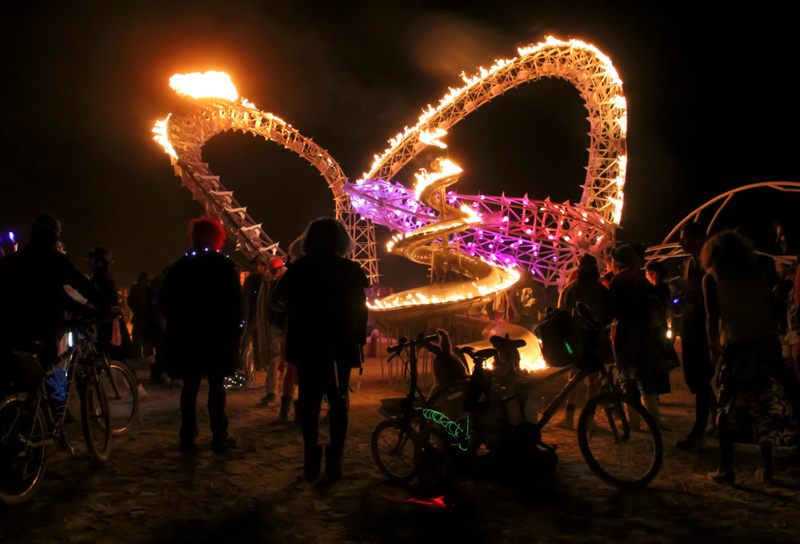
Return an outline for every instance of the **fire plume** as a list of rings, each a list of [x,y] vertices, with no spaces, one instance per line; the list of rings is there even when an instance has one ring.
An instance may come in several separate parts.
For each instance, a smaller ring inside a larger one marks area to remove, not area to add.
[[[228,100],[235,101],[239,96],[235,86],[228,75],[223,72],[209,71],[205,73],[177,74],[170,79],[170,86],[180,94],[191,96],[195,98],[222,98]]]

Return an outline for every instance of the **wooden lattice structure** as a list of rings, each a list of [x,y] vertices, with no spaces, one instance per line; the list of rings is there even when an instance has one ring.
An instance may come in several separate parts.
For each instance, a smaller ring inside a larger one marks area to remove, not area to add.
[[[285,254],[252,218],[247,211],[221,183],[219,177],[213,174],[202,159],[202,146],[215,135],[230,130],[248,132],[274,142],[297,154],[317,168],[325,179],[334,196],[336,218],[343,222],[356,243],[353,259],[360,263],[372,283],[378,280],[378,269],[373,223],[367,218],[361,220],[351,207],[349,194],[343,190],[347,179],[338,163],[324,149],[276,116],[258,110],[245,100],[240,102],[216,98],[193,98],[185,95],[186,108],[158,125],[154,131],[162,135],[159,139],[170,154],[176,175],[181,177],[182,183],[205,208],[207,213],[219,218],[225,226],[228,236],[236,242],[236,248],[250,259]]]
[[[448,201],[468,205],[482,217],[482,221],[452,235],[449,243],[466,254],[505,266],[521,267],[530,271],[534,279],[548,285],[562,284],[582,253],[588,252],[596,254],[613,245],[617,226],[621,218],[627,161],[626,148],[627,112],[621,81],[610,60],[593,46],[574,40],[565,43],[549,37],[546,42],[520,49],[520,58],[499,61],[491,68],[471,77],[464,76],[465,86],[449,91],[437,108],[429,107],[417,124],[390,140],[391,147],[376,157],[371,169],[359,182],[345,186],[353,197],[353,207],[376,222],[406,235],[428,223],[437,221],[437,215],[403,186],[391,181],[404,165],[429,145],[446,146],[440,141],[451,127],[482,105],[523,83],[546,77],[557,77],[567,80],[579,90],[589,114],[590,130],[589,164],[580,202],[576,204],[517,198],[463,195],[448,192]]]

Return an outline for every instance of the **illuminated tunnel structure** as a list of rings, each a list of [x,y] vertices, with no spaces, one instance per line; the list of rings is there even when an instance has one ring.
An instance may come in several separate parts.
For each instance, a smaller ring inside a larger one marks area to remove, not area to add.
[[[520,57],[498,61],[489,69],[471,77],[463,76],[465,86],[450,90],[436,108],[429,106],[417,123],[390,140],[391,147],[376,157],[370,171],[355,183],[348,183],[340,165],[321,147],[276,116],[260,111],[239,95],[227,75],[213,72],[172,77],[171,84],[186,100],[184,109],[155,125],[156,138],[170,154],[176,173],[208,213],[220,218],[238,247],[248,258],[283,253],[202,161],[202,146],[217,133],[239,129],[272,140],[303,157],[319,170],[334,194],[337,218],[343,222],[356,242],[354,259],[361,264],[373,285],[379,280],[373,223],[384,225],[396,233],[388,249],[411,260],[457,274],[455,280],[407,291],[376,301],[371,307],[373,317],[386,328],[463,310],[485,303],[512,286],[520,277],[520,268],[529,271],[532,279],[547,285],[563,284],[580,255],[587,252],[596,254],[613,245],[617,226],[621,219],[627,160],[626,148],[627,108],[621,81],[609,58],[593,46],[577,40],[564,42],[548,37],[544,43],[518,49]],[[402,167],[429,145],[447,147],[440,139],[458,122],[485,103],[520,85],[544,77],[563,78],[577,87],[588,112],[590,144],[587,174],[580,202],[558,204],[546,199],[468,196],[446,191],[462,170],[448,161],[440,162],[440,171],[418,173],[415,192],[392,180]]]

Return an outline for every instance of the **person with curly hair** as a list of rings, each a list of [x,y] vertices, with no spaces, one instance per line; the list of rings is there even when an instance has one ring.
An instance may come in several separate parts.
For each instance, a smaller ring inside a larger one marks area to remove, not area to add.
[[[286,359],[298,368],[299,405],[304,443],[304,473],[308,481],[316,481],[321,469],[322,449],[318,444],[319,416],[323,395],[327,396],[330,408],[330,443],[325,450],[325,478],[332,484],[342,477],[342,457],[348,422],[349,381],[351,369],[361,367],[363,346],[366,342],[367,311],[365,290],[370,285],[359,264],[346,256],[353,252],[354,242],[340,222],[330,217],[311,222],[303,235],[303,256],[293,263],[277,283],[271,297],[271,307],[286,309]]]
[[[788,374],[784,366],[776,326],[771,314],[770,289],[766,278],[756,265],[754,253],[745,239],[733,231],[724,231],[715,235],[706,242],[701,253],[701,261],[707,272],[703,280],[710,358],[717,370],[717,432],[720,450],[720,469],[707,476],[717,483],[734,483],[733,453],[735,443],[759,444],[762,456],[762,480],[767,483],[773,479],[772,447],[792,445],[797,431],[797,415],[786,388]]]

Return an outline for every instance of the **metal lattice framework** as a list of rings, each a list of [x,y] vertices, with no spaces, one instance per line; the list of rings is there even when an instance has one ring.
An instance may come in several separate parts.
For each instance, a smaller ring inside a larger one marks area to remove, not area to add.
[[[590,128],[589,164],[580,204],[557,204],[545,199],[470,196],[447,193],[449,201],[468,205],[482,216],[482,221],[454,234],[449,242],[470,256],[478,256],[489,262],[529,269],[535,279],[549,285],[562,283],[580,255],[585,252],[597,253],[614,244],[615,230],[621,218],[627,161],[626,148],[627,112],[621,81],[610,60],[593,46],[576,40],[564,42],[547,37],[546,42],[520,49],[520,58],[499,61],[491,68],[471,77],[463,76],[466,86],[449,91],[437,108],[429,107],[417,124],[390,140],[391,147],[375,159],[371,169],[358,183],[346,185],[346,190],[352,194],[354,207],[375,222],[405,234],[437,220],[435,212],[420,202],[404,186],[390,181],[404,165],[429,145],[445,146],[440,140],[453,125],[490,100],[523,83],[554,76],[567,80],[579,90],[589,114]]]
[[[289,149],[316,167],[325,179],[334,196],[336,218],[343,222],[356,243],[353,259],[360,263],[372,283],[378,280],[378,272],[374,228],[369,218],[361,220],[351,207],[349,194],[343,190],[347,179],[339,165],[327,152],[309,138],[305,137],[290,125],[272,114],[259,111],[244,99],[240,102],[216,98],[195,98],[184,96],[187,102],[186,109],[162,122],[153,130],[166,138],[157,138],[171,155],[176,175],[181,177],[182,183],[205,208],[207,213],[219,218],[223,223],[230,238],[236,241],[236,247],[250,259],[260,256],[286,255],[270,238],[235,199],[232,191],[228,191],[202,160],[202,147],[213,136],[229,130],[239,130],[263,137]]]
[[[747,185],[725,192],[710,200],[685,217],[665,238],[661,244],[648,248],[646,258],[661,261],[671,258],[682,258],[687,256],[680,247],[678,241],[681,229],[686,224],[692,222],[701,222],[703,213],[714,212],[706,231],[707,235],[711,234],[715,223],[723,210],[736,194],[749,190],[763,188],[768,188],[787,193],[800,193],[800,182],[774,181]],[[789,255],[768,255],[777,262],[788,265],[796,261],[796,257]],[[757,252],[764,255],[768,254]]]

